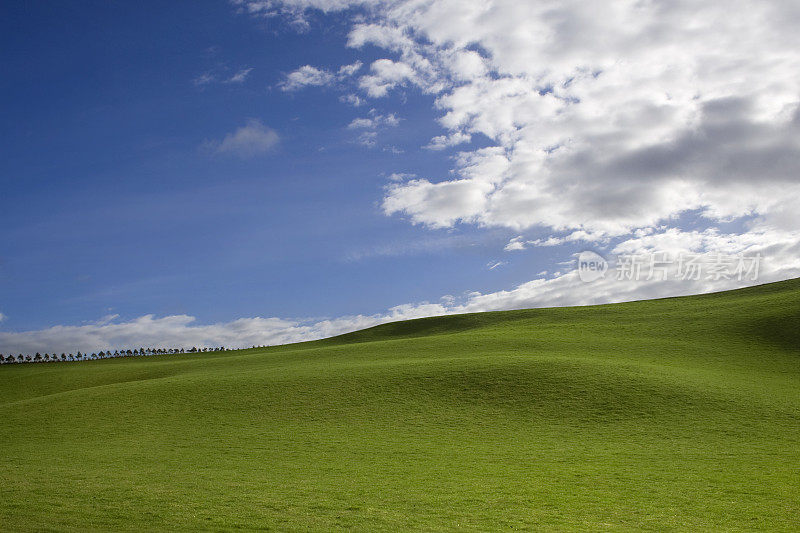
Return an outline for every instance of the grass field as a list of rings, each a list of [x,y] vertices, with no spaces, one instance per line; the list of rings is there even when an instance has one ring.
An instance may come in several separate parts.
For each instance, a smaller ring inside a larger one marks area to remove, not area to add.
[[[4,366],[0,368],[0,528],[4,530],[177,530],[181,529],[368,530],[492,530],[496,529],[591,530],[800,530],[800,281],[793,280],[725,293],[604,306],[529,310],[443,317],[390,324],[318,342],[214,354],[117,359],[92,362]]]

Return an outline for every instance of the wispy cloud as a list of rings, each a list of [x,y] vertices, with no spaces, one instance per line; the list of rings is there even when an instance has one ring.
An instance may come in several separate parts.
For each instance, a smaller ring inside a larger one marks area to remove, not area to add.
[[[251,67],[247,67],[249,68],[244,68],[238,71],[225,81],[227,83],[243,83],[254,69]]]
[[[352,64],[342,65],[335,73],[323,68],[318,68],[311,65],[305,65],[285,75],[284,79],[279,85],[280,89],[286,92],[290,92],[297,91],[309,86],[330,86],[355,74],[362,66],[362,62],[358,61]]]
[[[324,86],[333,82],[335,78],[333,74],[326,70],[317,68],[310,65],[305,65],[286,75],[284,81],[279,84],[281,90],[289,92],[298,90],[308,86]]]
[[[192,80],[195,86],[201,87],[207,85],[216,81],[216,77],[212,73],[208,72],[204,72]]]
[[[245,125],[228,134],[220,141],[207,141],[203,143],[202,148],[207,151],[214,154],[228,154],[243,158],[248,158],[262,155],[271,151],[279,141],[279,136],[274,130],[266,126],[260,121],[256,119],[249,119]]]
[[[381,128],[394,127],[400,123],[400,119],[393,113],[384,115],[379,113],[374,109],[371,109],[368,116],[353,119],[347,127],[351,130],[356,130],[360,132],[358,140],[360,144],[371,147],[375,145],[378,132]]]
[[[227,68],[224,67],[217,70],[210,70],[203,73],[193,79],[194,85],[201,88],[214,83],[227,84],[240,84],[245,82],[250,74],[255,69],[252,67],[244,67],[233,73]]]

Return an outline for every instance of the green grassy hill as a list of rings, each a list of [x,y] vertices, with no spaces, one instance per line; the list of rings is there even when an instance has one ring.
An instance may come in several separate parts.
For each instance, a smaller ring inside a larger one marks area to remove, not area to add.
[[[602,529],[707,530],[800,530],[800,281],[792,280],[733,292],[604,306],[530,310],[443,317],[389,324],[323,341],[226,353],[31,365],[7,365],[0,368],[0,530],[173,530],[177,529],[374,530]]]

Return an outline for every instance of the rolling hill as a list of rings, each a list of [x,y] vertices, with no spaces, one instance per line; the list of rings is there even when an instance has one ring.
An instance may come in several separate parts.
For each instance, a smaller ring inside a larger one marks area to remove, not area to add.
[[[0,530],[338,530],[491,530],[498,529],[669,530],[800,530],[800,279],[728,292],[603,306],[541,309],[440,317],[388,324],[322,341],[233,352],[36,365],[6,365],[0,368]]]

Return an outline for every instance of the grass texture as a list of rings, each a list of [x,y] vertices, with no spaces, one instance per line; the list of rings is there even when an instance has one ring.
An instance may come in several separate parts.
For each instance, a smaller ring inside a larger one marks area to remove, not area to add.
[[[0,530],[275,530],[284,531],[377,530],[474,531],[497,530],[800,530],[800,281],[794,280],[723,293],[602,306],[526,310],[441,317],[388,324],[322,341],[232,352],[0,367]]]

